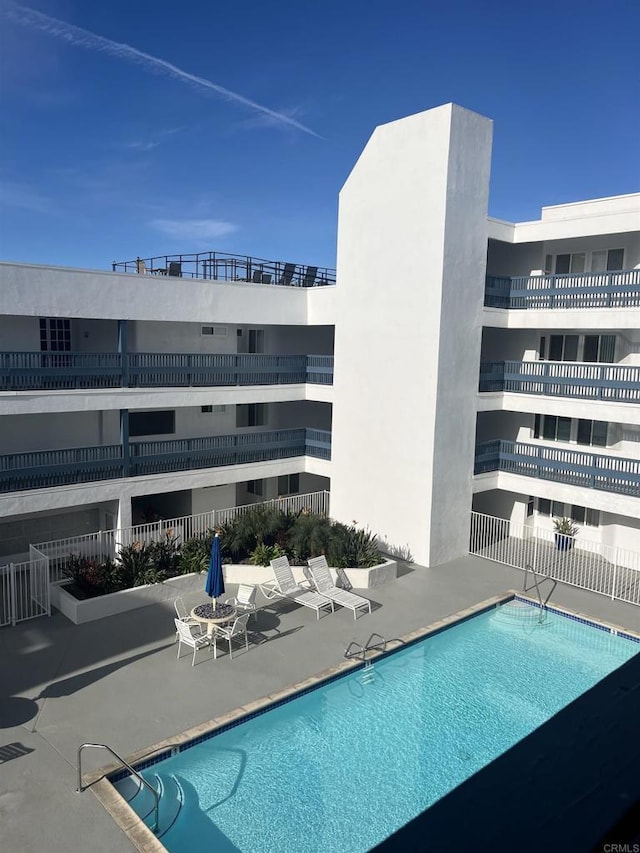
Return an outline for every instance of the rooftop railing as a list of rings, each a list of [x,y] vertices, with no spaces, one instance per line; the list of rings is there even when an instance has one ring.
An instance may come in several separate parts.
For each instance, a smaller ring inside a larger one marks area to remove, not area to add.
[[[120,478],[197,469],[253,463],[308,455],[324,459],[331,459],[331,433],[327,431],[299,428],[162,441],[130,442],[128,455],[121,445],[111,445],[9,454],[0,456],[0,492],[9,492]]]
[[[502,440],[497,440],[479,444],[476,448],[474,474],[499,471],[621,494],[640,497],[640,460],[598,454],[587,452],[552,448],[547,446]]]
[[[211,251],[199,253],[169,255],[112,263],[112,270],[116,272],[146,274],[217,281],[250,283],[300,287],[315,287],[336,284],[336,269],[295,263],[268,260],[260,258]]]
[[[597,272],[545,275],[514,276],[510,277],[487,275],[485,289],[485,307],[534,310],[543,309],[624,308],[640,307],[640,268],[623,271]]]
[[[169,387],[205,387],[292,384],[302,383],[333,384],[333,355],[215,354],[137,353],[98,353],[0,352],[0,391],[43,390]]]
[[[567,397],[614,402],[640,403],[640,366],[542,361],[494,361],[480,363],[479,392],[509,392],[560,397]]]

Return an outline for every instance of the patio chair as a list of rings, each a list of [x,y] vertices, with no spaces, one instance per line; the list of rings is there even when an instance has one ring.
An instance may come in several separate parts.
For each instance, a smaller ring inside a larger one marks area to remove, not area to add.
[[[246,650],[248,651],[248,645],[247,624],[250,617],[251,613],[245,613],[235,618],[231,626],[215,626],[213,637],[214,660],[217,658],[217,639],[224,639],[228,641],[229,647],[229,656],[232,660],[232,642],[234,638],[244,636]]]
[[[279,284],[284,285],[291,285],[296,268],[297,265],[294,263],[285,263],[282,276],[281,276]]]
[[[238,588],[236,596],[228,599],[225,603],[233,605],[236,609],[242,613],[249,613],[249,616],[256,613],[257,608],[255,603],[257,587],[245,584],[241,584]]]
[[[352,610],[355,621],[359,609],[367,609],[371,614],[371,602],[363,597],[335,586],[332,576],[325,557],[321,556],[308,560],[309,569],[316,589],[324,596],[328,598],[334,603]]]
[[[275,581],[259,585],[267,600],[287,598],[299,604],[310,608],[316,611],[317,618],[319,621],[321,609],[328,607],[334,612],[333,602],[323,595],[300,586],[296,583],[287,557],[285,556],[269,562],[274,573]]]
[[[303,281],[303,287],[313,287],[315,282],[318,270],[318,267],[308,266],[305,273]]]
[[[182,597],[179,597],[174,600],[174,608],[178,619],[183,623],[187,625],[191,628],[197,628],[199,633],[201,634],[205,633],[205,628],[202,623],[190,616],[184,604]],[[178,639],[178,635],[176,632],[176,640]]]
[[[194,636],[191,632],[190,626],[176,618],[174,620],[179,640],[177,658],[180,657],[182,643],[193,648],[192,666],[195,666],[195,661],[196,653],[199,649],[211,645],[209,636]]]

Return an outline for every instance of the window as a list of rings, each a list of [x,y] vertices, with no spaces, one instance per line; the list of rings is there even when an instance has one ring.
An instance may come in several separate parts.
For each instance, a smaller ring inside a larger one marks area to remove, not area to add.
[[[260,329],[249,329],[249,334],[248,353],[264,353],[264,330]]]
[[[218,414],[226,412],[226,405],[206,405],[201,407],[201,413],[211,413]]]
[[[535,499],[533,496],[529,496],[527,504],[526,517],[532,517],[534,513]]]
[[[201,335],[206,336],[212,336],[227,337],[227,327],[217,326],[201,326]]]
[[[67,352],[71,350],[71,327],[69,319],[57,318],[52,318],[48,319],[40,319],[39,323],[40,329],[40,351]]]
[[[570,440],[571,424],[571,419],[566,417],[561,417],[549,415],[544,415],[543,420],[542,436],[545,440],[554,441],[564,441],[568,442]]]
[[[541,422],[541,414],[535,414],[534,419],[533,438],[540,438],[541,432],[540,428]]]
[[[253,404],[240,404],[236,406],[236,427],[252,427],[265,425],[267,421],[267,406],[263,403],[257,403]]]
[[[539,360],[544,360],[546,352],[546,337],[542,336],[540,339],[539,352]]]
[[[222,404],[223,405],[214,405],[213,408],[213,413],[217,414],[221,414],[226,412],[226,405]]]
[[[565,508],[564,503],[556,501],[551,501],[551,515],[555,518],[560,518],[564,517],[565,512]]]
[[[599,526],[599,510],[596,510],[574,505],[571,508],[571,517],[576,523],[583,524],[586,526],[597,527]]]
[[[581,273],[585,271],[585,264],[586,256],[584,252],[579,253],[568,254],[560,254],[556,255],[555,268],[555,274]]]
[[[295,474],[279,476],[278,479],[278,496],[291,494],[295,494],[299,492],[299,474]]]
[[[587,362],[613,363],[615,351],[615,335],[585,335],[584,340],[582,361]]]
[[[614,249],[594,251],[591,254],[591,271],[595,272],[606,271],[615,271],[624,269],[624,249]]]
[[[579,419],[578,423],[577,434],[577,443],[583,445],[589,445],[607,447],[608,422],[595,421]]]
[[[213,406],[211,405],[203,405],[205,406],[201,406],[201,413],[212,413],[213,411]]]
[[[247,492],[254,495],[259,496],[263,496],[263,480],[253,480],[247,481]]]
[[[600,523],[600,512],[599,510],[587,508],[585,516],[585,526],[598,527]]]
[[[171,434],[175,433],[175,410],[167,410],[165,411],[152,411],[132,412],[129,416],[129,435],[132,437],[138,436]]]
[[[539,498],[537,500],[537,510],[540,515],[550,516],[551,512],[551,501],[547,499]]]
[[[549,339],[549,360],[554,361],[577,361],[579,335],[551,335]]]

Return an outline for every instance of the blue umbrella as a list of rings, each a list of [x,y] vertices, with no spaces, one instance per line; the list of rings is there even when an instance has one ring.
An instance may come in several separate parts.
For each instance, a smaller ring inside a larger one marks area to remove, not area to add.
[[[212,605],[215,610],[216,599],[225,592],[220,546],[218,534],[216,534],[212,542],[211,553],[205,588],[206,594],[212,598]]]

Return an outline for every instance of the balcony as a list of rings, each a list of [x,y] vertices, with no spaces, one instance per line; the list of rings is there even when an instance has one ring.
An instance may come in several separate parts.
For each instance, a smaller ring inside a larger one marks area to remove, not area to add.
[[[485,290],[485,307],[526,310],[610,308],[640,308],[640,269],[622,271],[506,277],[502,276],[487,276]]]
[[[501,440],[480,443],[476,448],[474,475],[498,471],[636,497],[640,497],[640,460],[596,454],[586,452],[551,448],[544,446]]]
[[[331,432],[300,428],[163,441],[134,442],[127,447],[114,445],[30,452],[0,456],[0,492],[10,492],[96,481],[197,469],[236,465],[305,456],[329,460],[331,456]]]
[[[509,361],[481,362],[480,371],[479,392],[508,392],[624,403],[640,403],[640,366],[628,366],[608,364],[540,361],[527,362]]]
[[[139,353],[16,352],[0,352],[0,391],[174,387],[203,387],[265,385],[309,383],[330,385],[333,381],[333,356],[322,355],[211,354]]]
[[[269,260],[247,256],[239,256],[226,253],[211,252],[160,256],[113,263],[112,270],[116,272],[158,275],[179,278],[185,278],[298,287],[316,287],[336,284],[336,269],[302,264]]]

